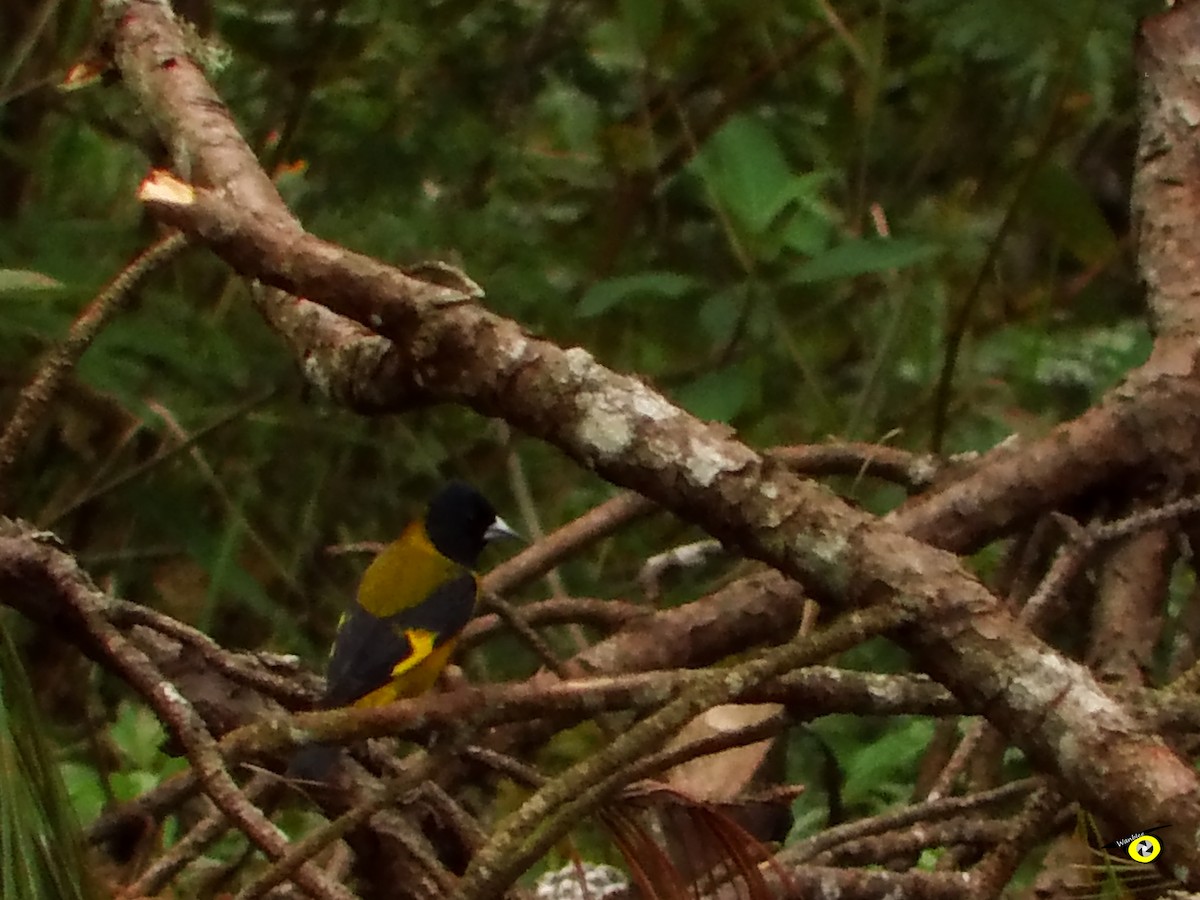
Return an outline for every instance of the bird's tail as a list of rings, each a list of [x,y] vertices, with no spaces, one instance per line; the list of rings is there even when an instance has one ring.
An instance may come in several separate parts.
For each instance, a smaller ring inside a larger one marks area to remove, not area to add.
[[[316,742],[302,745],[291,759],[286,774],[288,778],[296,780],[318,782],[324,781],[340,755],[341,745],[331,743]]]

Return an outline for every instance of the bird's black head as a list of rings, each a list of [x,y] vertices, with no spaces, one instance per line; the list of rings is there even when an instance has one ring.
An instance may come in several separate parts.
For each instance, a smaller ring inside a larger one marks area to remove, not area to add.
[[[430,501],[425,517],[425,528],[429,538],[437,550],[450,559],[473,569],[487,542],[503,537],[517,537],[516,533],[498,516],[489,501],[473,487],[460,481],[453,481],[444,486]]]

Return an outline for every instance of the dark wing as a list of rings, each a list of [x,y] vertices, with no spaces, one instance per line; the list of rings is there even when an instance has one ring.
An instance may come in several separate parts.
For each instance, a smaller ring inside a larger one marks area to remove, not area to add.
[[[466,626],[474,612],[477,595],[477,577],[468,570],[462,574],[442,584],[418,605],[401,610],[385,619],[395,631],[402,632],[409,629],[422,630],[436,635],[435,646],[456,635]]]
[[[338,631],[328,668],[326,693],[322,705],[328,709],[348,705],[390,682],[397,664],[417,651],[425,654],[462,630],[473,614],[477,588],[475,576],[468,572],[442,585],[421,603],[384,618],[374,616],[356,603],[347,613]],[[428,632],[434,636],[433,642],[419,642],[416,648],[407,634],[408,630]]]

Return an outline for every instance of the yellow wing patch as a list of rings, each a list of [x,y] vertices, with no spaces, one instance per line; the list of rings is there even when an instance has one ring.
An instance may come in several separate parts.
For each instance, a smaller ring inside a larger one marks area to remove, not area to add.
[[[392,670],[392,679],[397,679],[402,675],[417,666],[432,653],[437,635],[433,632],[420,629],[406,629],[404,633],[412,648],[410,654],[395,665]]]
[[[393,668],[391,681],[356,701],[353,705],[359,707],[376,707],[386,705],[400,699],[418,696],[431,688],[446,664],[457,641],[452,639],[434,647],[435,634],[424,630],[409,629],[404,632],[413,647],[413,652]]]

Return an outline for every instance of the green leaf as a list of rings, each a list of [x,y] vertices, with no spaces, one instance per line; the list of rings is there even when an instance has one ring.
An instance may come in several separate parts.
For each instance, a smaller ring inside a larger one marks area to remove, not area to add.
[[[824,187],[830,177],[828,172],[820,171],[792,177],[782,197],[792,203],[793,207],[780,233],[781,242],[794,251],[809,256],[815,255],[824,250],[828,243],[832,229],[833,214],[822,193]]]
[[[679,392],[679,402],[697,417],[711,421],[730,422],[746,408],[751,398],[754,385],[751,373],[741,366],[703,374]]]
[[[713,341],[723,343],[731,338],[741,316],[745,300],[736,296],[734,291],[726,290],[713,293],[706,297],[700,307],[698,318],[699,323],[706,333]]]
[[[591,154],[595,152],[597,134],[600,128],[600,107],[596,100],[568,84],[554,80],[546,86],[539,101],[540,111],[550,120],[555,123],[559,137],[565,147],[574,153]]]
[[[751,234],[762,234],[784,207],[795,198],[797,188],[792,173],[773,133],[759,121],[745,116],[736,116],[708,140],[692,165],[704,180],[721,207],[729,211]]]
[[[844,795],[849,804],[868,804],[874,798],[880,803],[893,802],[892,792],[902,791],[913,775],[932,736],[933,725],[927,718],[898,719],[868,744],[849,754],[845,763],[846,779]]]
[[[851,278],[867,274],[910,267],[938,256],[943,252],[943,248],[932,243],[910,239],[882,238],[865,238],[848,241],[814,257],[797,267],[788,280],[792,283],[808,283]]]
[[[80,821],[89,822],[95,819],[103,810],[109,801],[94,767],[76,762],[66,761],[59,764],[60,774],[65,784],[68,796],[77,817]]]
[[[122,703],[117,718],[109,727],[109,734],[114,744],[118,748],[129,765],[140,770],[150,770],[155,767],[160,757],[160,747],[165,739],[165,731],[156,717],[146,709],[129,703]]]
[[[591,318],[632,300],[645,299],[678,299],[699,285],[698,280],[688,275],[670,272],[646,272],[640,274],[616,277],[596,283],[588,289],[578,303],[577,313],[580,318]]]

